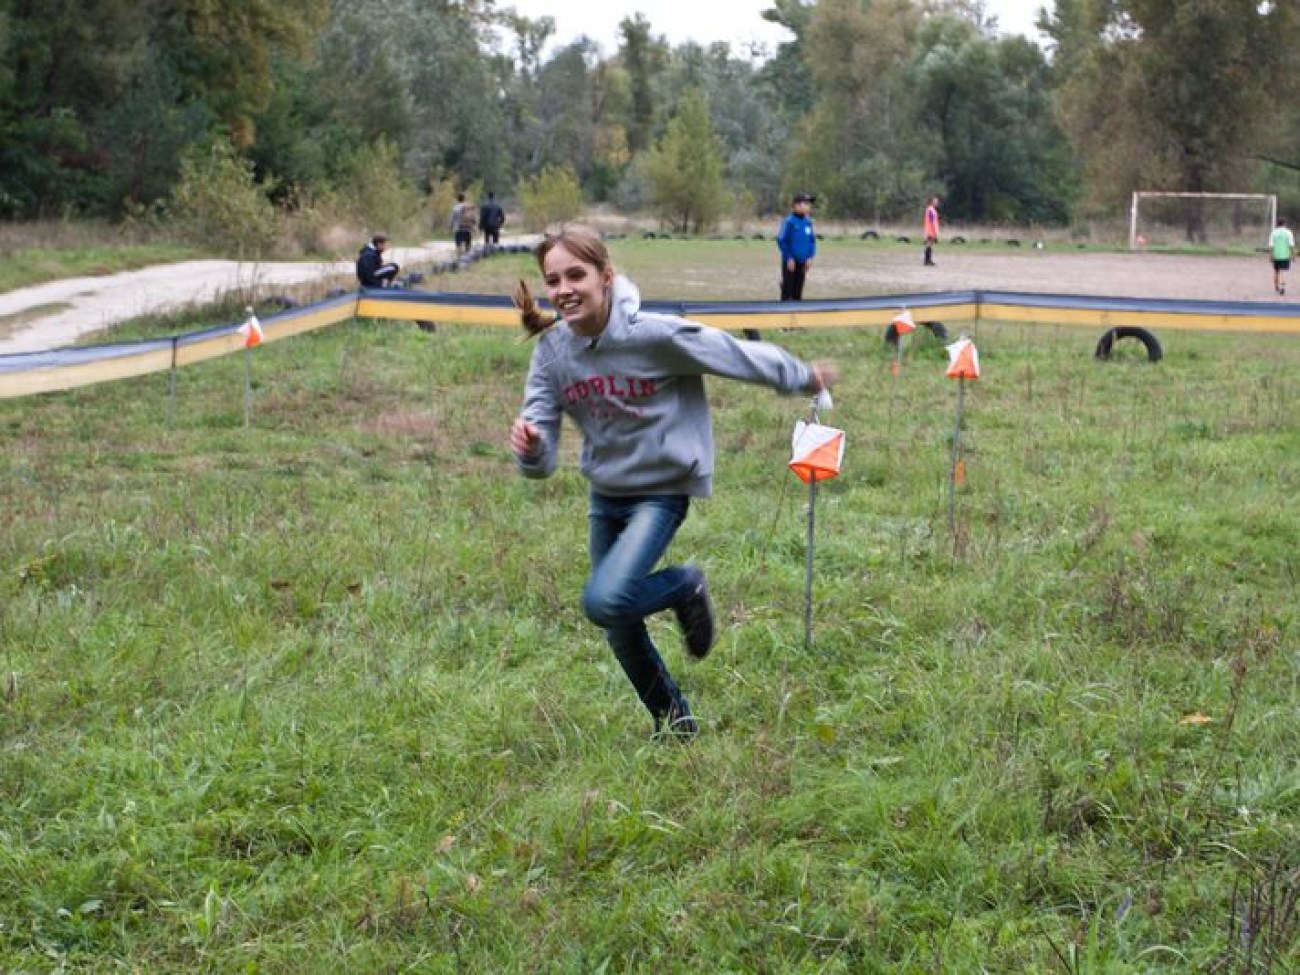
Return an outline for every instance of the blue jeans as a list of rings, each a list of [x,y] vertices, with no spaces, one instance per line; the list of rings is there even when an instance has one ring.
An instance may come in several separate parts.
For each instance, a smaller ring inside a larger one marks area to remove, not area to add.
[[[681,693],[659,654],[644,623],[646,617],[674,606],[692,593],[696,578],[690,569],[673,565],[653,572],[688,513],[690,498],[685,495],[648,495],[617,497],[591,492],[589,506],[589,551],[592,570],[582,593],[582,609],[589,619],[604,630],[609,644],[644,705],[658,719],[668,714],[671,707],[682,701]]]

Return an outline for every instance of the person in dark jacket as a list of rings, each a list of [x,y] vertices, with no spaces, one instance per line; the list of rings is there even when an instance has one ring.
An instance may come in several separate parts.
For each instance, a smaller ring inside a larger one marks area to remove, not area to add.
[[[490,246],[497,246],[500,242],[500,230],[505,222],[505,215],[493,192],[488,191],[486,200],[480,208],[479,227],[484,236],[484,244]]]
[[[815,197],[807,193],[797,193],[793,198],[791,211],[782,222],[776,238],[781,258],[781,278],[780,301],[802,301],[804,282],[816,252],[816,238],[809,213]]]
[[[375,234],[360,252],[356,262],[356,272],[360,285],[367,288],[388,288],[394,286],[394,281],[401,268],[398,264],[384,260],[384,253],[387,249],[388,239],[385,234]]]

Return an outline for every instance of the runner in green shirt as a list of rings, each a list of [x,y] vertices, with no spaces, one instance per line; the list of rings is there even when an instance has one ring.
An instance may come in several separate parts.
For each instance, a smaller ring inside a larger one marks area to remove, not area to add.
[[[1270,248],[1274,272],[1274,285],[1276,293],[1280,295],[1285,295],[1285,283],[1282,274],[1289,269],[1295,252],[1295,241],[1292,231],[1287,227],[1285,218],[1279,218],[1270,237]]]

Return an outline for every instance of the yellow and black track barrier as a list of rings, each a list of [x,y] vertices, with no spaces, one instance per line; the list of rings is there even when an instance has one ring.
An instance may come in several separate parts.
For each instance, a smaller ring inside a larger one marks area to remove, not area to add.
[[[675,314],[728,330],[799,329],[886,327],[902,308],[910,311],[915,321],[1039,323],[1097,327],[1131,333],[1154,329],[1300,334],[1300,304],[1074,296],[990,291],[962,291],[809,301],[799,303],[644,301],[645,310]],[[48,351],[0,355],[0,399],[63,390],[170,370],[243,350],[239,322],[166,338],[129,342],[67,347]],[[434,321],[438,324],[519,327],[518,313],[506,296],[390,289],[366,289],[282,312],[261,320],[265,342],[276,341],[358,317]]]

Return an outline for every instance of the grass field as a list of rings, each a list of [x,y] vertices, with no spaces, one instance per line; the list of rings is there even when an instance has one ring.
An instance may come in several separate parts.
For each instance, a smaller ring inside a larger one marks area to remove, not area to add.
[[[651,742],[649,720],[576,600],[585,574],[585,499],[570,432],[564,471],[542,484],[515,477],[505,443],[532,347],[503,332],[364,320],[255,350],[253,425],[243,428],[244,361],[238,355],[181,371],[171,403],[167,376],[1,403],[0,664],[0,970],[8,972],[1285,972],[1300,971],[1300,657],[1295,606],[1300,595],[1300,343],[1242,335],[1179,334],[1157,367],[1128,356],[1094,362],[1095,333],[1041,325],[978,329],[984,377],[964,390],[965,478],[949,530],[946,497],[956,392],[940,342],[917,332],[896,387],[877,331],[769,335],[804,357],[835,357],[844,373],[830,421],[849,432],[844,476],[818,490],[814,646],[803,645],[806,490],[786,469],[791,428],[807,404],[734,383],[711,382],[718,442],[717,497],[696,506],[673,551],[707,567],[723,633],[710,659],[688,664],[669,616],[652,624],[704,727],[693,745]],[[623,260],[653,296],[709,297],[730,266],[678,266],[661,250]],[[466,290],[504,290],[528,262],[486,262],[456,282]]]
[[[141,228],[134,232],[119,225],[86,221],[45,220],[22,223],[0,222],[0,293],[62,278],[103,275],[199,256],[197,250],[166,240],[156,233],[150,235]]]

